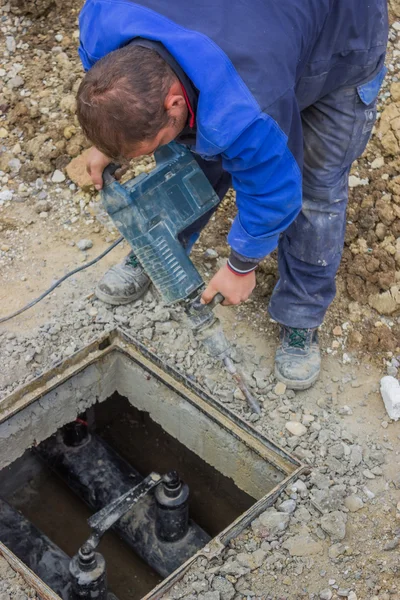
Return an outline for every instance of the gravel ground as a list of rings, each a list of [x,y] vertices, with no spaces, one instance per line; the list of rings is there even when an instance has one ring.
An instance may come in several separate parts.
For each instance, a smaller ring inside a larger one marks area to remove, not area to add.
[[[272,373],[272,359],[277,330],[265,313],[265,300],[277,276],[274,257],[261,266],[257,293],[251,301],[236,309],[217,309],[235,347],[235,356],[263,408],[261,416],[252,415],[226,374],[198,346],[185,326],[181,309],[163,307],[151,290],[142,301],[116,309],[99,303],[92,295],[93,285],[105,263],[67,282],[35,309],[0,328],[0,398],[78,350],[102,332],[119,325],[216,396],[221,402],[310,466],[311,473],[286,490],[275,506],[261,516],[215,560],[200,560],[167,597],[206,600],[257,598],[280,600],[347,598],[354,600],[399,600],[400,484],[399,453],[400,424],[389,421],[378,392],[379,377],[385,372],[397,376],[400,358],[400,321],[398,316],[399,240],[398,144],[400,140],[396,110],[400,110],[398,82],[400,43],[400,11],[397,5],[398,21],[394,20],[389,51],[389,75],[380,98],[380,119],[371,145],[353,170],[347,244],[338,284],[339,294],[322,331],[325,349],[322,377],[311,391],[296,393],[277,385]],[[6,314],[34,297],[65,271],[99,254],[116,236],[86,183],[80,192],[72,180],[81,181],[79,154],[87,147],[76,123],[74,95],[82,75],[76,56],[76,18],[79,2],[65,2],[54,11],[50,1],[1,5],[0,14],[3,88],[0,93],[0,225],[1,315]],[[222,239],[232,214],[232,194],[195,248],[194,258],[207,278],[226,254]],[[0,563],[0,598],[21,598],[17,582]],[[150,157],[131,166],[135,175],[152,167]],[[126,247],[115,250],[104,262],[109,264],[126,253]],[[20,7],[29,7],[33,14],[21,14]],[[75,157],[77,169],[66,168]]]
[[[23,578],[11,568],[7,561],[2,557],[0,557],[0,600],[28,600],[28,598],[40,600],[35,591],[28,586]]]

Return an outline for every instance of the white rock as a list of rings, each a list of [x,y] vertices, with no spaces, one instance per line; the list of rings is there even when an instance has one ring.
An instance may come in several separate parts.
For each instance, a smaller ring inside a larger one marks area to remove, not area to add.
[[[296,436],[300,436],[304,435],[307,431],[307,428],[302,424],[300,422],[290,421],[291,422],[287,422],[285,426],[288,431],[293,435]]]
[[[54,183],[60,183],[64,181],[65,181],[66,178],[64,174],[59,170],[55,170],[52,176],[51,181]]]
[[[282,382],[278,382],[275,386],[273,391],[276,395],[280,396],[284,394],[285,394],[286,390],[286,384],[285,384]]]
[[[2,204],[5,202],[12,200],[13,194],[14,193],[10,190],[6,190],[0,191],[0,204]]]
[[[368,178],[362,179],[356,176],[352,175],[349,178],[349,188],[353,188],[361,186],[365,186],[369,184],[369,180]]]
[[[89,249],[93,247],[93,242],[89,239],[82,239],[78,241],[76,245],[82,251],[88,250]]]
[[[15,38],[12,36],[6,36],[6,45],[7,49],[10,53],[14,53],[16,49],[16,45]]]
[[[347,509],[351,512],[356,512],[361,509],[364,505],[362,499],[354,494],[351,495],[344,499],[344,504]]]
[[[384,376],[381,380],[380,385],[380,389],[381,393],[385,406],[387,412],[390,418],[396,421],[400,418],[400,384],[398,380],[391,376]]]
[[[371,166],[372,169],[376,169],[380,168],[384,166],[384,158],[382,157],[378,157],[372,161]]]
[[[350,591],[348,595],[347,600],[357,600],[357,596],[355,592],[354,591]]]

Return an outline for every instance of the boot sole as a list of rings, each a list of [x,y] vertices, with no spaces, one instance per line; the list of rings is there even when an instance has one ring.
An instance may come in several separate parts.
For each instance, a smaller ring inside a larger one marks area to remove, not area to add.
[[[141,298],[147,291],[150,286],[151,282],[150,281],[138,291],[130,296],[115,296],[107,294],[96,287],[95,292],[96,297],[102,302],[116,306],[121,305],[125,305],[135,301]]]
[[[288,389],[295,390],[305,390],[310,388],[317,380],[319,378],[320,372],[318,372],[307,380],[291,380],[286,378],[282,376],[275,365],[275,376],[278,380],[286,385]]]

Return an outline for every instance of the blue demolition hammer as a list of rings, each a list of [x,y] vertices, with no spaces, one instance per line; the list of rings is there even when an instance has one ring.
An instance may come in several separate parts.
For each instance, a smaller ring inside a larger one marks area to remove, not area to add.
[[[123,236],[128,242],[165,304],[183,303],[195,337],[205,345],[210,355],[222,360],[252,409],[259,414],[261,410],[259,404],[249,391],[230,356],[230,346],[212,309],[225,298],[218,293],[211,303],[204,305],[199,302],[205,286],[202,278],[180,240],[180,234],[202,216],[217,206],[219,200],[213,188],[191,153],[187,148],[173,142],[159,148],[154,154],[156,166],[150,173],[143,173],[121,185],[113,176],[119,165],[111,164],[103,172],[102,202],[107,212]]]

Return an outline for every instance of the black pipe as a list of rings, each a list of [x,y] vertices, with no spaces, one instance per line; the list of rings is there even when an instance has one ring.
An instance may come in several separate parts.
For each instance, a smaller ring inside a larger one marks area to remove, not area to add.
[[[164,481],[159,485],[155,491],[155,496],[157,509],[156,514],[156,534],[159,539],[168,542],[174,542],[184,538],[187,533],[189,525],[189,487],[181,481],[177,472],[173,471],[164,477]]]
[[[8,548],[40,578],[44,582],[55,592],[65,600],[69,600],[70,582],[69,566],[70,558],[46,536],[26,519],[22,514],[0,498],[0,541]]]
[[[104,558],[100,553],[94,552],[92,548],[85,543],[71,560],[69,568],[71,579],[71,591],[70,600],[110,600],[107,590],[107,585],[106,566]]]
[[[67,446],[70,439],[77,439],[69,432],[65,438],[61,431],[39,445],[37,451],[44,460],[69,486],[81,498],[96,512],[142,481],[143,477],[100,438],[90,433],[81,439],[79,445]],[[132,547],[134,551],[162,577],[166,577],[192,556],[212,538],[190,519],[186,534],[176,541],[168,542],[158,538],[156,531],[157,507],[154,494],[148,494],[143,500],[119,520],[114,527],[122,539]]]

